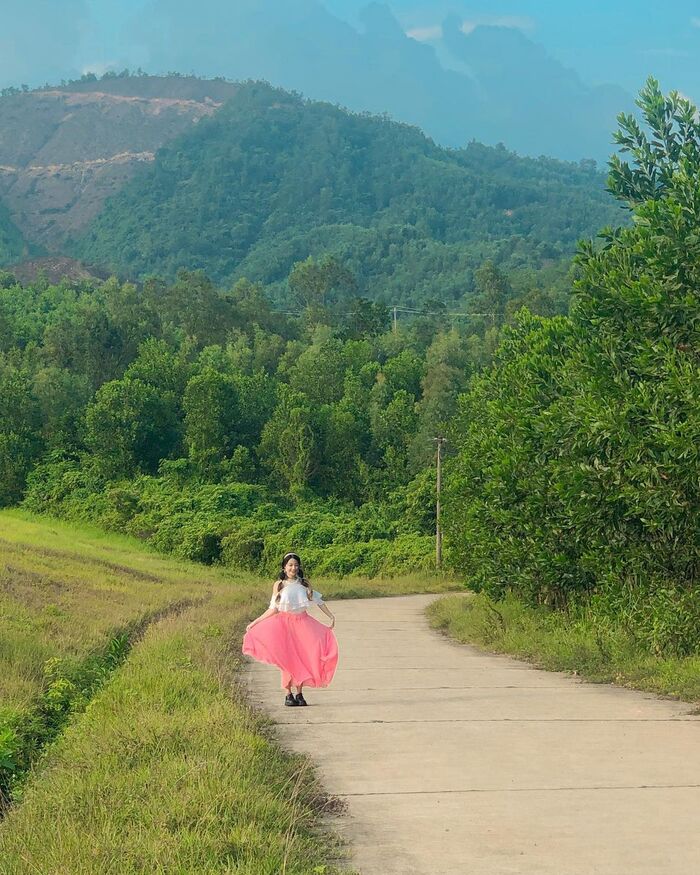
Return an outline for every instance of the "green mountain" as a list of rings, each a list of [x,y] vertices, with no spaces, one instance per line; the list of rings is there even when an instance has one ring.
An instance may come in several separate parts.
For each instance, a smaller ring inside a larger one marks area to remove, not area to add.
[[[334,253],[353,271],[363,294],[395,303],[419,303],[429,298],[456,299],[471,290],[473,272],[487,257],[508,269],[537,268],[569,258],[581,236],[592,236],[606,223],[620,224],[624,214],[604,189],[604,177],[590,163],[572,164],[546,158],[523,159],[503,148],[471,144],[463,150],[442,149],[417,129],[376,116],[358,115],[259,83],[246,83],[216,112],[160,148],[151,164],[142,166],[125,186],[109,199],[87,233],[74,238],[69,248],[74,256],[134,278],[153,273],[172,278],[180,267],[203,269],[219,283],[242,276],[271,285],[283,297],[284,282],[293,263],[310,255]]]
[[[193,77],[107,76],[98,81],[95,76],[85,76],[82,80],[55,88],[48,87],[26,92],[8,90],[0,96],[0,196],[25,240],[52,254],[63,255],[65,238],[83,233],[102,208],[105,198],[117,192],[141,165],[151,163],[158,148],[215,111],[234,92],[237,86],[222,81],[200,80]]]
[[[6,206],[0,200],[0,268],[20,259],[27,254],[27,247],[21,233],[14,223]]]

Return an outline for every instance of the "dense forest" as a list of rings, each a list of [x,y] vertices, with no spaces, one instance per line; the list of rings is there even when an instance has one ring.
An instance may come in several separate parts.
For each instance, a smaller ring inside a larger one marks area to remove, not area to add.
[[[13,222],[6,206],[0,200],[0,265],[18,261],[26,254],[27,250],[21,233]]]
[[[551,159],[523,159],[504,149],[472,143],[465,149],[446,150],[437,146],[417,129],[376,116],[354,114],[259,83],[246,83],[218,112],[159,149],[156,158],[109,200],[89,230],[72,244],[71,254],[133,279],[155,274],[173,281],[178,269],[204,269],[216,282],[227,283],[242,277],[264,284],[275,301],[284,302],[289,291],[285,282],[294,263],[308,256],[334,255],[351,271],[360,294],[387,304],[420,305],[431,299],[459,302],[473,294],[475,270],[488,258],[507,272],[558,268],[563,276],[579,238],[593,235],[601,225],[624,222],[624,214],[604,189],[604,177],[591,161],[573,165]]]
[[[565,608],[584,603],[602,622],[623,623],[651,651],[695,652],[699,646],[700,389],[698,267],[700,128],[694,106],[674,92],[665,98],[651,79],[639,98],[650,135],[630,116],[621,116],[618,142],[633,160],[612,159],[608,187],[633,216],[632,224],[602,231],[602,246],[581,243],[572,275],[575,291],[569,315],[557,289],[523,293],[493,261],[483,261],[474,273],[474,318],[455,321],[435,303],[410,320],[391,325],[388,307],[358,294],[353,266],[330,253],[295,261],[284,281],[296,300],[296,313],[277,312],[269,288],[244,278],[218,285],[199,270],[137,284],[119,281],[18,285],[8,273],[0,281],[0,500],[134,534],[166,553],[271,573],[281,551],[301,547],[314,573],[382,573],[430,567],[433,557],[435,435],[449,436],[445,472],[445,561],[474,587],[499,597],[511,590],[530,603]]]

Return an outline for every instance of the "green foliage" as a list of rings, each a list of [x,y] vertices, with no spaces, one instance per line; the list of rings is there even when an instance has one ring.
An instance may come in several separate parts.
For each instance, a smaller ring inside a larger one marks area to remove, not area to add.
[[[486,258],[510,270],[523,267],[541,268],[572,255],[577,239],[618,218],[616,208],[601,186],[604,177],[580,166],[547,159],[527,159],[473,142],[465,149],[441,149],[417,129],[378,117],[352,114],[326,104],[311,102],[261,83],[245,83],[217,113],[159,149],[155,160],[111,199],[88,232],[74,244],[74,254],[136,278],[154,274],[173,279],[179,268],[204,269],[218,282],[247,278],[274,287],[276,300],[288,307],[292,296],[312,321],[326,322],[335,299],[346,311],[351,297],[412,306],[434,299],[456,301],[474,291],[474,273]],[[165,316],[198,336],[216,300],[202,287],[201,306],[165,311]]]
[[[636,168],[612,161],[611,187],[634,210],[634,226],[603,234],[603,248],[583,243],[577,261],[581,270],[570,320],[523,317],[505,333],[493,371],[476,379],[463,397],[451,432],[459,454],[449,463],[447,520],[450,562],[468,571],[475,584],[497,598],[511,590],[531,603],[569,606],[585,602],[600,615],[618,621],[652,652],[685,655],[700,648],[700,555],[697,538],[700,522],[700,319],[698,237],[700,209],[696,180],[700,171],[700,132],[688,107],[676,94],[665,100],[651,79],[638,101],[652,132],[651,141],[627,119],[620,140],[634,153]]]
[[[137,379],[127,378],[106,383],[100,388],[86,411],[86,428],[85,441],[107,477],[129,475],[138,471],[155,472],[161,459],[170,457],[176,450],[180,441],[180,427],[178,421],[176,400],[172,392],[161,393],[154,387]]]
[[[229,456],[237,442],[237,421],[239,417],[239,399],[235,383],[230,376],[208,369],[191,378],[185,390],[183,405],[185,417],[185,439],[190,458],[205,477],[215,471],[218,463]]]
[[[24,256],[34,250],[26,245],[21,233],[12,220],[6,206],[0,200],[0,267],[7,265],[20,260]]]

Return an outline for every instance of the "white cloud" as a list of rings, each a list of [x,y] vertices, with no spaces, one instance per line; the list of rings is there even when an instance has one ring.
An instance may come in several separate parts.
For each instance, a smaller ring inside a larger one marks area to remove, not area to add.
[[[111,61],[107,62],[97,62],[84,65],[81,70],[81,74],[84,75],[91,73],[100,76],[109,71],[115,70],[117,66],[115,62]]]
[[[535,29],[535,22],[532,18],[524,16],[479,16],[463,21],[461,27],[462,33],[469,34],[480,25],[488,25],[506,27],[518,29],[526,33],[531,32]]]
[[[442,38],[442,26],[438,24],[430,26],[414,28],[405,32],[407,36],[420,42],[438,39]]]

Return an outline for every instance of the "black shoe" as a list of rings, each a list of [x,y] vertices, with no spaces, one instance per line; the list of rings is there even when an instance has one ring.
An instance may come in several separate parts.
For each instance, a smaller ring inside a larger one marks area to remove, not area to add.
[[[305,706],[308,704],[307,703],[303,696],[301,692],[300,692],[296,694],[296,699],[295,701],[296,705],[301,706]]]
[[[296,706],[299,704],[297,700],[294,695],[290,691],[287,695],[284,702],[285,706]]]

